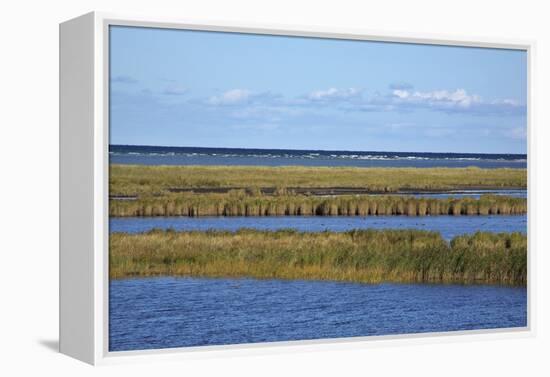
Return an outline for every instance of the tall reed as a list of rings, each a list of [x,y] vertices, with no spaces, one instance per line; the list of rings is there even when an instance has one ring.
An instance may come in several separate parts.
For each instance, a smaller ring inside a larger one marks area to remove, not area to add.
[[[477,283],[492,283],[525,285],[527,277],[527,237],[519,233],[479,233],[457,237],[449,243],[442,239],[439,233],[416,230],[355,230],[343,233],[327,232],[302,233],[294,230],[264,231],[242,229],[234,233],[221,231],[183,232],[153,230],[147,233],[137,234],[115,233],[110,235],[110,278],[168,275],[177,276],[233,277],[330,280],[375,283],[384,281],[399,282]]]
[[[141,197],[136,200],[110,200],[109,215],[114,217],[143,216],[309,216],[363,216],[386,215],[429,216],[442,215],[508,215],[525,214],[527,210],[527,199],[493,195],[483,195],[480,199],[466,198],[420,198],[396,195],[351,195],[331,197],[319,197],[300,195],[265,196],[259,195],[249,195],[243,191],[226,194],[198,194],[186,193],[161,196]]]

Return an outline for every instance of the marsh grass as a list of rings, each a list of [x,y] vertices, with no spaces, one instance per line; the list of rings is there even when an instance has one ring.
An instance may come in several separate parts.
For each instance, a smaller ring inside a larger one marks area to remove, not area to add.
[[[200,231],[183,232],[154,230],[147,233],[137,234],[115,233],[110,235],[110,278],[158,276],[248,277],[266,279],[305,279],[361,282],[365,283],[396,282],[478,283],[491,283],[525,285],[527,274],[527,237],[519,233],[479,233],[456,237],[448,244],[438,233],[418,230],[355,230],[343,233],[329,232],[300,232],[293,230],[265,231],[242,229],[236,232],[214,231]]]
[[[527,184],[527,176],[526,169],[482,169],[474,167],[466,168],[370,168],[348,167],[308,167],[298,166],[276,167],[242,166],[164,166],[118,165],[110,165],[109,189],[111,195],[140,195],[166,194],[170,188],[211,188],[234,187],[256,190],[262,187],[273,187],[282,192],[291,187],[344,187],[361,188],[375,192],[393,192],[401,190],[439,190],[459,188],[525,188]]]
[[[351,195],[328,197],[280,194],[275,196],[251,195],[243,190],[224,194],[202,194],[184,193],[155,196],[141,197],[136,200],[110,200],[109,215],[114,217],[155,216],[319,216],[363,216],[386,215],[429,216],[442,215],[508,215],[525,214],[527,210],[527,199],[493,195],[483,195],[480,199],[466,198],[418,198],[409,196],[393,195]]]

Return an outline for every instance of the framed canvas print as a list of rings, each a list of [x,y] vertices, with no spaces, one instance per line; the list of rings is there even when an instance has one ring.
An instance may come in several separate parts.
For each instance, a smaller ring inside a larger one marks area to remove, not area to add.
[[[93,364],[132,356],[149,358],[159,354],[327,343],[457,335],[466,336],[532,332],[529,299],[532,253],[528,248],[530,89],[532,43],[522,42],[425,38],[421,36],[372,34],[352,31],[164,21],[92,13],[60,24],[61,152],[60,351]]]

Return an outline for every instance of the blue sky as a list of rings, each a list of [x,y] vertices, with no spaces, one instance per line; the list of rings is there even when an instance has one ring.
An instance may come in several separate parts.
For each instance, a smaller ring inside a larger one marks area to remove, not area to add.
[[[526,125],[527,63],[524,51],[290,37],[126,27],[111,27],[111,105],[110,110],[111,144],[220,147],[392,151],[498,153],[526,153]]]

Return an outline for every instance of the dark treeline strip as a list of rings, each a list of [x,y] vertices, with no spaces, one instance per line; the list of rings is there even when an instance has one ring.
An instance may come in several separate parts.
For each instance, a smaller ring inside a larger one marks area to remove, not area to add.
[[[398,215],[419,216],[432,215],[504,215],[525,214],[527,210],[527,199],[493,195],[484,195],[480,199],[466,198],[421,198],[397,196],[375,196],[363,195],[357,196],[315,197],[300,195],[258,196],[241,193],[221,194],[194,194],[184,193],[159,197],[139,198],[135,200],[110,200],[109,216],[118,217],[151,216],[351,216]]]
[[[116,233],[110,235],[110,278],[162,276],[245,277],[259,278],[331,280],[371,283],[385,282],[486,283],[525,285],[527,276],[527,237],[519,233],[481,233],[459,236],[448,243],[442,239],[439,233],[415,230],[356,230],[343,233],[327,232],[302,233],[294,230],[264,231],[242,229],[234,233],[221,231],[183,232],[153,230],[147,233],[136,234]]]

